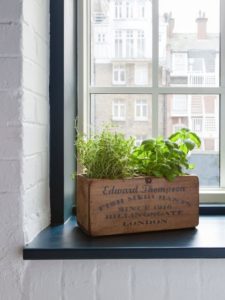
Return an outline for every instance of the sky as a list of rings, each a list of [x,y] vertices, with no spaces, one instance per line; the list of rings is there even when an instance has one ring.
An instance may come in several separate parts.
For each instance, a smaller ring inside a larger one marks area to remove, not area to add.
[[[168,12],[172,12],[172,14],[175,19],[175,32],[196,32],[196,25],[195,21],[198,16],[199,10],[204,11],[208,20],[208,32],[212,32],[214,33],[218,32],[219,28],[219,0],[160,0],[159,3],[161,13]],[[220,0],[223,1],[225,0]]]

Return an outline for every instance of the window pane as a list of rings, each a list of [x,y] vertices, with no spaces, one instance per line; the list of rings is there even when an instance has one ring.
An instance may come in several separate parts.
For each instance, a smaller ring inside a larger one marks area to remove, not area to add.
[[[124,121],[126,118],[126,104],[124,100],[125,99],[121,99],[115,98],[112,102],[112,120],[115,121]]]
[[[201,148],[193,152],[190,159],[196,166],[192,173],[199,175],[200,181],[200,185],[203,187],[219,187],[220,184],[219,179],[219,96],[215,95],[161,95],[159,101],[159,133],[166,137],[178,130],[182,128],[188,128],[196,133],[200,136],[202,143]],[[176,107],[179,109],[174,109]]]
[[[112,86],[120,84],[124,86],[136,86],[151,85],[152,77],[151,69],[152,51],[152,7],[151,0],[131,0],[127,1],[123,0],[90,0],[91,4],[91,33],[90,37],[91,49],[91,86]],[[114,76],[115,65],[122,64],[124,67],[124,72],[121,76],[124,80],[116,82]]]
[[[91,96],[91,129],[95,132],[100,130],[106,124],[112,124],[117,129],[124,133],[127,137],[132,136],[136,137],[138,139],[137,143],[146,138],[150,138],[152,135],[152,121],[151,116],[152,112],[151,97],[150,95],[144,95],[134,94],[130,95],[126,94],[98,94]]]
[[[219,26],[220,22],[219,5],[219,0],[210,1],[200,0],[190,0],[186,1],[174,0],[159,0],[159,56],[160,72],[159,81],[162,86],[182,86],[205,87],[219,86],[219,52],[220,44],[219,40],[220,32]]]
[[[148,118],[148,104],[146,99],[139,99],[135,101],[135,120],[138,121],[146,121]]]

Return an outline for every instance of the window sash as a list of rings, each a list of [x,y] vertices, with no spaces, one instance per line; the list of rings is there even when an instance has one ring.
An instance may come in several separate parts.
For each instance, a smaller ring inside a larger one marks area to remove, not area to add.
[[[125,64],[114,64],[113,67],[113,71],[112,84],[119,85],[125,84],[126,80],[126,75],[125,77],[126,71],[126,69]]]
[[[123,100],[119,99],[116,99],[112,101],[112,120],[117,121],[125,121],[126,117],[126,106]]]
[[[223,17],[225,13],[225,1],[220,1],[220,56],[220,87],[203,87],[199,86],[187,87],[163,87],[159,86],[158,78],[159,56],[159,44],[159,30],[158,15],[159,7],[158,0],[152,0],[152,87],[119,87],[115,86],[109,87],[95,87],[91,86],[90,69],[90,36],[91,32],[90,23],[91,12],[89,0],[84,0],[82,1],[78,1],[78,38],[80,41],[78,49],[78,70],[80,70],[80,77],[78,74],[78,98],[84,101],[78,101],[78,109],[80,117],[78,123],[78,128],[88,134],[88,126],[90,119],[90,103],[91,95],[96,94],[150,94],[152,97],[152,133],[153,137],[158,136],[159,129],[158,126],[158,110],[158,99],[161,94],[211,95],[219,95],[220,99],[220,128],[225,129],[225,60],[222,56],[221,53],[225,53],[225,18]],[[200,198],[202,203],[224,203],[225,191],[225,168],[221,167],[220,170],[220,188],[202,188],[200,191]],[[225,166],[225,134],[220,130],[220,166]]]
[[[135,103],[135,115],[134,117],[135,121],[147,121],[148,119],[148,104],[147,100],[136,100]]]

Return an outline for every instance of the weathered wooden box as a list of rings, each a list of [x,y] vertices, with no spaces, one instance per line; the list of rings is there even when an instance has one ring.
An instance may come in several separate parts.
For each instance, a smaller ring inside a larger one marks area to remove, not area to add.
[[[121,180],[89,179],[81,175],[77,175],[77,220],[79,225],[83,231],[92,236],[99,236],[142,232],[185,228],[189,228],[197,226],[199,221],[199,184],[198,177],[189,175],[177,177],[172,183],[163,178],[147,177],[141,177]]]

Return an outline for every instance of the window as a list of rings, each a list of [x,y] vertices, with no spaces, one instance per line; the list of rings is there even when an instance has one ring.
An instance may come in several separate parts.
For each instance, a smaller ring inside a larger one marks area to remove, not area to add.
[[[119,84],[117,85],[125,84],[125,65],[123,64],[117,64],[113,65],[113,84]]]
[[[126,35],[126,58],[132,58],[134,55],[134,39],[133,30],[127,30]]]
[[[188,107],[187,96],[185,95],[174,95],[172,99],[172,114],[175,115],[181,116],[183,115],[187,115],[188,111]]]
[[[203,127],[203,118],[199,117],[194,117],[193,116],[192,121],[191,129],[195,132],[200,135],[202,133]]]
[[[112,119],[115,121],[124,121],[126,117],[126,108],[124,100],[119,99],[115,99],[114,101],[113,99],[112,110]]]
[[[135,84],[138,85],[146,85],[148,82],[148,66],[149,65],[145,64],[136,63],[135,66]]]
[[[189,61],[189,70],[191,71],[200,73],[204,71],[205,69],[204,61],[203,58],[191,58],[190,56]]]
[[[123,47],[122,32],[121,30],[117,30],[115,33],[115,57],[119,58],[123,56]]]
[[[173,74],[179,75],[183,75],[187,74],[187,53],[173,53],[172,56],[172,70]]]
[[[129,254],[126,256],[129,245],[125,243],[125,248],[123,238],[118,241],[118,245],[109,250],[104,257],[107,259],[128,257],[130,254],[132,257],[149,258],[157,257],[172,258],[176,257],[181,258],[199,258],[203,257],[216,258],[220,257],[224,258],[223,238],[221,236],[223,223],[218,222],[218,216],[212,216],[200,219],[203,224],[199,228],[200,233],[193,232],[193,236],[188,230],[186,236],[182,234],[181,242],[177,241],[177,234],[175,231],[173,242],[168,246],[167,244],[162,247],[163,239],[162,235],[157,233],[158,242],[148,247],[143,251],[143,246],[146,245],[146,238],[140,241],[139,245],[130,249]],[[75,221],[71,220],[57,229],[50,227],[43,232],[31,243],[25,246],[23,253],[24,259],[59,259],[63,259],[67,258],[74,259],[78,259],[82,258],[91,259],[98,257],[102,257],[105,247],[104,239],[100,246],[98,241],[93,244],[93,239],[82,238],[79,231],[74,230]],[[74,185],[73,181],[69,180],[70,176],[67,172],[63,175],[63,168],[68,163],[67,158],[70,157],[70,163],[72,155],[68,155],[67,141],[64,145],[64,149],[67,149],[63,160],[63,131],[58,128],[70,129],[74,120],[71,112],[71,105],[74,106],[74,100],[72,96],[69,105],[70,111],[63,111],[63,106],[59,108],[59,115],[57,110],[58,104],[63,104],[63,64],[61,64],[63,58],[58,50],[55,50],[59,40],[62,42],[58,45],[63,45],[62,38],[64,33],[59,25],[61,35],[57,35],[57,40],[53,40],[51,46],[52,53],[51,57],[55,56],[51,63],[51,75],[57,74],[57,76],[50,78],[54,81],[50,83],[50,87],[52,103],[51,108],[52,118],[51,125],[52,125],[51,136],[53,130],[54,134],[51,140],[57,142],[50,144],[61,148],[58,154],[58,149],[52,148],[51,155],[53,154],[51,160],[57,168],[51,171],[55,176],[56,181],[51,185],[56,192],[55,196],[57,196],[57,192],[62,191],[61,187],[58,191],[58,186],[62,185],[61,181],[66,177],[69,182]],[[207,242],[208,247],[203,250],[205,246],[202,237],[207,229],[211,230],[209,236],[213,237],[210,245],[210,238]],[[51,25],[51,32],[57,33],[54,30],[58,23],[64,24],[58,21],[58,15],[53,14]],[[210,208],[212,214],[224,213],[223,205]],[[68,127],[64,127],[63,123],[63,115],[70,118],[71,123]],[[61,17],[63,16],[62,2],[58,1],[57,7]],[[73,247],[76,242],[84,245],[81,255],[80,247]],[[198,242],[191,247],[189,247],[193,239]],[[191,248],[187,251],[177,251],[186,247]],[[206,207],[201,207],[200,210],[207,213]],[[154,249],[161,249],[160,254],[155,253]],[[213,144],[211,140],[205,140],[205,143]],[[68,185],[65,194],[68,201]],[[53,197],[53,208],[55,205],[55,201],[57,197]],[[69,134],[70,143],[73,144],[73,140]],[[57,212],[62,213],[63,209],[59,208]],[[55,81],[54,78],[60,78],[59,82]],[[46,235],[48,238],[49,243],[46,242]],[[63,219],[59,224],[64,224]],[[121,247],[126,250],[121,252]],[[74,71],[73,64],[68,65],[71,66]],[[71,202],[67,207],[71,208]],[[171,245],[175,250],[171,251]],[[55,1],[52,7],[55,8]],[[60,193],[59,198],[63,198]],[[91,248],[96,248],[93,252]],[[196,248],[201,250],[196,252]],[[61,116],[60,120],[56,117]],[[56,248],[57,241],[59,246]],[[69,73],[68,79],[71,78]],[[63,243],[64,239],[67,243]],[[86,121],[81,124],[86,124]],[[151,243],[150,237],[149,242]]]
[[[203,107],[202,96],[196,95],[194,96],[192,96],[191,103],[191,110],[192,114],[200,114],[200,116],[203,112]]]
[[[105,43],[105,34],[103,33],[98,33],[97,38],[97,43]]]
[[[135,120],[138,121],[144,121],[148,120],[148,107],[147,100],[143,99],[144,100],[136,100],[135,103]]]
[[[145,55],[145,43],[144,32],[145,31],[139,30],[137,34],[138,34],[137,39],[137,55],[138,57],[142,57],[142,59]]]
[[[82,53],[88,54],[83,56],[83,77],[78,77],[81,81],[84,103],[80,104],[84,115],[84,126],[88,127],[92,123],[100,125],[100,120],[109,121],[113,116],[123,118],[123,112],[119,112],[118,104],[113,103],[116,99],[124,100],[126,118],[122,128],[126,135],[138,136],[145,135],[149,137],[161,135],[168,137],[176,128],[185,127],[195,130],[200,136],[202,140],[202,148],[194,153],[192,160],[196,163],[201,185],[201,201],[213,200],[208,196],[214,194],[213,201],[222,201],[225,187],[225,170],[220,166],[225,165],[225,135],[223,131],[225,127],[225,58],[220,54],[225,52],[225,26],[220,26],[220,22],[225,22],[219,17],[225,14],[225,5],[223,1],[215,0],[212,7],[208,1],[193,0],[185,1],[171,0],[145,1],[141,0],[131,1],[99,0],[97,9],[101,8],[108,20],[98,24],[94,24],[84,15],[85,24],[89,24],[85,32],[82,47]],[[95,47],[92,36],[98,25],[106,28],[102,31],[107,33],[108,41],[106,49],[99,54],[95,54]],[[129,9],[135,3],[132,17]],[[95,12],[93,5],[90,10],[92,16]],[[85,0],[88,6],[94,0]],[[201,171],[203,164],[205,172]],[[203,11],[199,16],[198,10]],[[139,120],[144,122],[133,122]]]
[[[126,17],[127,19],[132,18],[133,18],[133,1],[129,0],[130,1],[126,1]]]
[[[216,130],[216,121],[214,117],[206,117],[205,120],[205,126],[204,130],[208,132],[215,132]]]
[[[123,1],[121,0],[115,0],[115,19],[121,19],[122,17],[123,6],[122,5]]]
[[[139,18],[145,18],[145,5],[144,1],[139,1],[138,4],[138,8]]]

